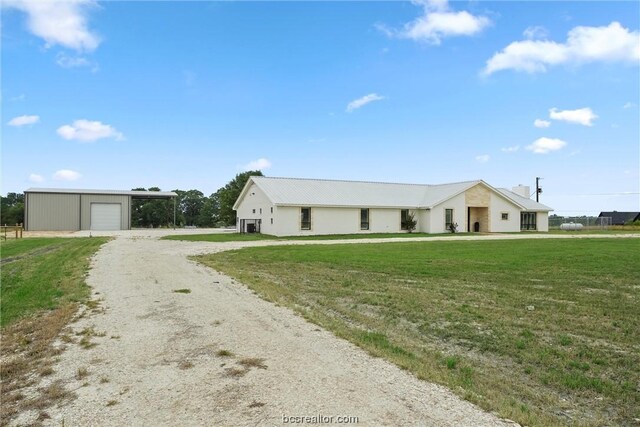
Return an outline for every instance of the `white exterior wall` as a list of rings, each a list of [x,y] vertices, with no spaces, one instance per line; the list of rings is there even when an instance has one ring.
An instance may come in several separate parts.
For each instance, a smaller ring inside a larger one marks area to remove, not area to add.
[[[415,210],[410,210],[410,213],[413,213],[415,218],[417,222],[415,231],[422,233],[430,233],[431,223],[430,224],[431,218],[431,211],[426,209],[419,209]]]
[[[458,232],[467,232],[467,219],[466,221],[467,211],[466,202],[464,193],[462,193],[438,205],[431,209],[430,220],[430,233],[449,233],[450,231],[445,228],[445,209],[453,209],[453,222],[458,224]]]
[[[275,234],[275,225],[277,210],[263,192],[254,184],[252,184],[237,210],[237,221],[236,228],[239,232],[240,222],[241,219],[261,219],[261,233],[266,234]],[[271,218],[274,218],[274,225],[271,225]],[[273,215],[271,212],[271,208],[273,208]]]
[[[273,234],[281,236],[321,235],[332,234],[357,234],[380,233],[397,233],[404,232],[401,228],[401,209],[369,208],[369,230],[360,230],[360,208],[320,207],[311,207],[311,230],[300,230],[301,207],[287,207],[279,206],[277,210],[277,214],[274,218],[274,225]]]
[[[490,232],[520,232],[520,209],[512,203],[492,192],[490,196],[489,220],[490,228]],[[502,213],[508,213],[508,220],[502,220]]]
[[[537,212],[536,223],[537,231],[544,232],[548,232],[549,230],[549,223],[548,225],[549,213],[547,212]]]

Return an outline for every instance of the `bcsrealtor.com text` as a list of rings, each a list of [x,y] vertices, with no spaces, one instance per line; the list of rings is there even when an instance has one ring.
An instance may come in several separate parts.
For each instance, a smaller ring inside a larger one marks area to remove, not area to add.
[[[285,424],[355,424],[359,423],[359,418],[356,416],[328,416],[320,414],[301,416],[297,415],[282,415],[282,423]]]

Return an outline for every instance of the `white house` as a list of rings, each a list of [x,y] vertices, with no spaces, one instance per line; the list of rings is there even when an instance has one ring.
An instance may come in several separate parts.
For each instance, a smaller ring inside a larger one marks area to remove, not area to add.
[[[279,236],[372,233],[405,233],[404,220],[410,214],[417,220],[416,232],[431,233],[444,233],[449,231],[450,224],[457,224],[458,232],[518,232],[524,230],[548,231],[548,214],[552,209],[529,198],[529,187],[519,186],[511,190],[494,188],[482,180],[436,185],[426,185],[311,179],[261,177],[250,177],[233,207],[237,214],[237,231],[242,232],[258,232]]]

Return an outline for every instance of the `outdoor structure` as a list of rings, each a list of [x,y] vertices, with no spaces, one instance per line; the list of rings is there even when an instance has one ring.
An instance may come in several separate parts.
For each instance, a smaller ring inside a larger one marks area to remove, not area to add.
[[[631,222],[640,221],[640,212],[623,212],[613,211],[611,212],[601,212],[598,217],[601,218],[611,218],[611,225],[624,225]]]
[[[279,236],[368,233],[396,233],[407,232],[406,219],[412,215],[417,223],[415,231],[426,233],[444,233],[450,231],[452,224],[457,226],[458,232],[518,232],[522,230],[548,231],[548,214],[552,209],[530,199],[530,189],[526,186],[518,186],[511,190],[494,188],[482,180],[436,185],[403,184],[389,183],[265,177],[251,176],[233,207],[237,214],[237,232],[259,232]]]
[[[95,190],[39,188],[31,188],[25,191],[25,231],[66,231],[89,230],[126,230],[131,229],[131,217],[132,199],[173,199],[175,213],[175,198],[177,194],[173,192],[139,191]]]

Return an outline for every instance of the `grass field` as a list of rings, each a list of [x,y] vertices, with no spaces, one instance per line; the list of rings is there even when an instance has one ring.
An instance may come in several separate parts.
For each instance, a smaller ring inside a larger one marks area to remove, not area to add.
[[[200,261],[241,281],[267,299],[296,310],[306,318],[361,346],[372,354],[385,358],[424,379],[446,385],[458,394],[488,410],[527,425],[637,425],[640,412],[640,260],[638,239],[595,239],[553,240],[408,242],[353,245],[276,246],[244,249],[197,257]]]
[[[89,266],[90,258],[108,238],[32,238],[5,241],[0,244],[1,272],[1,306],[0,321],[2,328],[2,339],[0,373],[3,400],[0,425],[5,425],[21,410],[38,409],[44,417],[46,407],[72,395],[56,383],[44,388],[40,394],[26,398],[22,391],[26,387],[35,384],[39,376],[51,375],[54,356],[60,352],[51,345],[62,329],[70,322],[77,310],[79,303],[88,302],[91,290],[85,283],[85,276]]]
[[[102,238],[71,239],[59,238],[35,238],[4,241],[0,247],[0,255],[2,262],[1,305],[0,324],[4,326],[42,309],[50,310],[69,302],[78,302],[88,297],[89,289],[84,283],[84,275],[88,267],[88,258],[108,239]]]
[[[344,234],[322,235],[297,236],[279,237],[267,234],[253,233],[244,234],[234,233],[217,233],[215,234],[172,235],[162,237],[162,239],[169,240],[201,241],[218,242],[246,241],[269,240],[325,240],[356,239],[383,238],[400,238],[423,237],[433,237],[437,234],[417,233],[382,233],[360,234]],[[451,233],[436,235],[438,236],[451,236]]]

